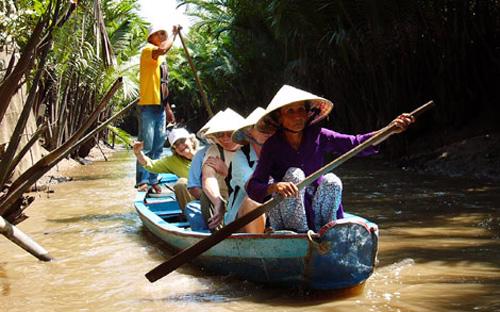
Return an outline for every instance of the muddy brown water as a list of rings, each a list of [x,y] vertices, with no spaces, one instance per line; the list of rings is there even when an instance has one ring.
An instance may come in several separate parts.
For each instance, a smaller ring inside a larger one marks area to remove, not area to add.
[[[41,193],[28,212],[30,218],[18,226],[47,249],[57,259],[50,263],[40,262],[4,238],[0,236],[0,311],[271,311],[500,311],[500,186],[493,183],[417,175],[386,166],[380,161],[367,159],[351,161],[336,171],[344,182],[346,210],[363,215],[380,225],[379,263],[374,273],[362,288],[329,294],[271,288],[227,277],[209,276],[191,266],[186,265],[152,285],[145,279],[144,274],[169,256],[163,245],[144,229],[132,206],[134,177],[133,155],[128,151],[114,153],[109,162],[102,161],[70,170],[74,181],[53,186],[54,194]]]

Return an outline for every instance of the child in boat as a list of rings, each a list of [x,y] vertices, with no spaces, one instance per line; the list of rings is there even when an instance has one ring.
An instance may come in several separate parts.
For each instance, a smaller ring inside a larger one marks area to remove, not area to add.
[[[305,232],[310,229],[317,231],[325,224],[332,220],[343,218],[343,208],[341,204],[342,182],[334,173],[327,173],[299,192],[296,185],[325,164],[325,154],[329,153],[338,156],[346,152],[370,138],[375,132],[358,135],[351,135],[343,134],[327,129],[319,127],[317,123],[328,115],[334,106],[332,102],[305,91],[290,86],[284,85],[274,97],[266,109],[266,113],[258,123],[265,129],[276,129],[276,133],[268,139],[262,148],[260,160],[246,187],[249,198],[262,203],[270,196],[280,195],[285,198],[275,207],[268,212],[269,221],[274,230],[292,230],[298,232]],[[392,122],[399,128],[399,132],[404,131],[413,120],[409,115],[403,114]],[[361,156],[371,155],[377,152],[376,148],[372,147],[362,152]],[[269,181],[272,176],[273,182]]]
[[[194,134],[190,134],[185,128],[175,128],[170,131],[168,138],[171,147],[172,155],[156,160],[152,160],[142,152],[144,144],[143,142],[139,141],[134,142],[133,149],[139,163],[148,171],[154,173],[172,173],[178,176],[178,180],[174,186],[176,197],[180,207],[184,210],[185,204],[193,199],[187,189],[187,179],[189,170],[191,166],[191,161],[198,148],[199,143]]]
[[[248,197],[245,188],[246,184],[256,167],[260,156],[262,146],[273,133],[273,132],[266,133],[261,131],[255,126],[259,119],[265,114],[265,110],[258,106],[245,120],[243,124],[232,134],[232,141],[242,146],[236,153],[232,162],[232,183],[235,187],[228,201],[227,210],[224,217],[225,225],[244,215],[260,205]],[[263,233],[265,229],[265,215],[264,214],[241,229],[242,232],[251,233]]]

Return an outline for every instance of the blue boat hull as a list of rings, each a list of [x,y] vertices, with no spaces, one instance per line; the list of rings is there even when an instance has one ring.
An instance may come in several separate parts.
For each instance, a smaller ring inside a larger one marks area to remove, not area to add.
[[[330,222],[317,233],[311,235],[288,232],[277,232],[270,234],[252,234],[240,233],[234,234],[191,261],[214,274],[231,275],[250,281],[290,287],[299,287],[311,289],[328,290],[353,287],[362,283],[373,273],[378,247],[378,229],[376,225],[360,217],[348,214],[344,219]],[[134,205],[145,227],[175,250],[182,250],[211,235],[206,233],[193,232],[180,220],[180,211],[173,194],[162,198],[145,198],[145,193],[138,193]],[[173,182],[175,177],[171,177],[167,182]]]

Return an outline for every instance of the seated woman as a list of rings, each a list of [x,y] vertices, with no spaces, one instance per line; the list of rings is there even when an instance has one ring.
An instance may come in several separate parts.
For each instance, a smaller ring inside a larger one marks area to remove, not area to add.
[[[268,139],[262,148],[260,160],[252,176],[247,184],[247,192],[250,198],[258,202],[263,202],[270,196],[278,194],[285,197],[279,204],[268,212],[271,226],[276,230],[292,230],[298,232],[305,232],[310,229],[317,231],[325,224],[332,220],[343,218],[343,209],[341,204],[342,184],[340,179],[333,173],[327,173],[299,192],[296,185],[325,164],[325,154],[332,154],[339,156],[373,136],[374,132],[360,135],[347,135],[320,127],[316,124],[328,115],[333,107],[333,103],[328,100],[285,84],[273,98],[260,122],[263,127],[277,129],[276,133]],[[392,122],[402,131],[414,120],[408,115],[401,115]],[[378,151],[372,147],[362,152],[361,156],[371,155]],[[270,176],[274,181],[270,182]]]
[[[246,184],[256,167],[260,156],[262,146],[274,132],[265,133],[260,131],[256,125],[259,119],[265,114],[265,110],[258,106],[245,120],[243,124],[232,134],[232,138],[233,142],[243,146],[236,152],[232,162],[232,184],[236,186],[228,201],[227,210],[224,217],[225,224],[232,222],[237,218],[242,216],[259,206],[259,204],[248,197],[245,188]],[[264,214],[241,229],[242,232],[251,233],[263,233],[265,229],[265,215]]]
[[[178,176],[178,180],[174,186],[174,188],[177,200],[181,209],[184,209],[185,206],[192,198],[187,189],[187,179],[192,159],[198,148],[198,140],[184,128],[177,128],[170,131],[168,138],[171,147],[172,155],[156,160],[152,160],[142,152],[143,146],[143,142],[138,141],[133,143],[133,150],[139,163],[148,171],[155,173],[172,173]],[[161,189],[155,189],[154,192],[161,192]]]
[[[214,230],[223,225],[223,219],[225,211],[225,204],[235,187],[231,182],[231,164],[236,152],[241,146],[231,141],[231,135],[244,120],[239,114],[230,109],[226,109],[218,118],[214,118],[211,125],[203,136],[216,143],[210,146],[207,150],[203,161],[202,170],[202,185],[203,193],[200,199],[201,203],[201,209],[210,230]]]
[[[201,174],[203,161],[205,157],[206,152],[209,146],[213,143],[204,136],[205,133],[209,128],[213,120],[219,119],[219,115],[223,113],[223,111],[218,111],[214,116],[210,118],[208,122],[203,126],[198,131],[196,135],[202,142],[206,142],[207,144],[200,148],[196,153],[193,158],[191,167],[189,171],[188,180],[188,190],[192,196],[195,200],[199,200],[201,196],[202,192]],[[198,202],[194,204],[199,207]],[[198,210],[197,207],[194,207],[195,211]]]
[[[206,137],[205,134],[213,123],[219,120],[224,111],[219,111],[203,126],[198,130],[197,135],[201,140],[208,143],[208,145],[206,145],[197,151],[193,158],[191,167],[189,171],[188,182],[188,190],[194,199],[187,203],[184,213],[191,226],[192,231],[205,232],[210,231],[202,213],[200,200],[203,194],[202,181],[202,170],[203,164],[207,150],[215,143],[212,140]],[[218,174],[223,175],[227,174],[227,166],[216,166],[216,162],[208,162],[207,165],[213,165],[213,168]],[[232,110],[228,108],[227,111],[231,112]]]

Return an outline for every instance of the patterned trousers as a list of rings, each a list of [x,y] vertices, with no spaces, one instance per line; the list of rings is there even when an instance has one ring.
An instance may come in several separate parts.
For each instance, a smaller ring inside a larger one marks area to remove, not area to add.
[[[268,212],[270,223],[274,230],[291,230],[297,232],[306,232],[309,230],[304,202],[305,191],[311,193],[312,197],[312,208],[314,215],[314,231],[318,231],[322,226],[332,220],[335,220],[337,211],[341,202],[342,194],[342,182],[334,173],[329,173],[323,176],[322,180],[316,190],[311,186],[302,189],[298,197],[289,197],[284,199],[275,207]],[[283,179],[284,182],[292,182],[297,184],[305,179],[305,174],[300,168],[289,168],[286,173]]]

